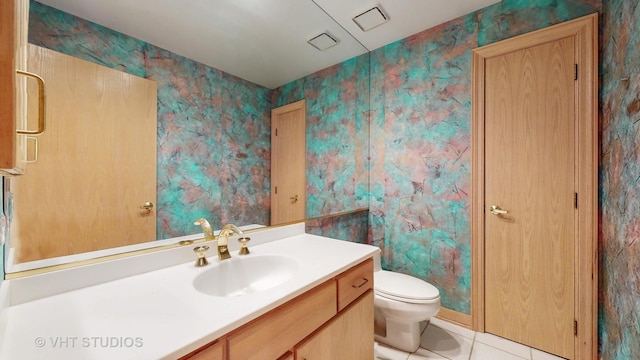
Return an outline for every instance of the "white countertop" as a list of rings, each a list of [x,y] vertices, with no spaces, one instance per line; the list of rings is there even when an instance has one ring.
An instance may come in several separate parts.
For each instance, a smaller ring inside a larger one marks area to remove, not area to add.
[[[193,261],[141,274],[78,289],[10,306],[4,310],[1,322],[5,323],[4,337],[0,341],[0,359],[14,360],[55,359],[173,359],[183,356],[291,299],[373,255],[379,250],[375,247],[306,234],[305,233],[251,247],[251,256],[273,254],[287,255],[296,258],[301,264],[300,270],[293,277],[277,287],[252,294],[232,298],[216,297],[201,293],[194,288],[192,282],[197,275],[216,265],[215,248],[209,251],[209,266],[196,268]],[[239,258],[235,250],[232,255]]]

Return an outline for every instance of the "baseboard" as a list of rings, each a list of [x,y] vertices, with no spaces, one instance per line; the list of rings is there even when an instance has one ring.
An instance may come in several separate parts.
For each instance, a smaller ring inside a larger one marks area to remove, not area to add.
[[[442,307],[438,313],[437,318],[441,319],[454,324],[464,327],[468,329],[472,329],[472,318],[470,314],[466,314],[453,310]]]

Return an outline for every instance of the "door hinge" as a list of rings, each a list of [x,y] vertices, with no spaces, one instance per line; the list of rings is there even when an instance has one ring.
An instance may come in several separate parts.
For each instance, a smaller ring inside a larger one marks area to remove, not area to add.
[[[574,206],[577,210],[578,206],[578,194],[576,193],[574,193]]]
[[[578,80],[578,64],[574,64],[574,80]]]
[[[574,320],[573,328],[574,336],[577,336],[578,332],[578,324],[577,320]]]

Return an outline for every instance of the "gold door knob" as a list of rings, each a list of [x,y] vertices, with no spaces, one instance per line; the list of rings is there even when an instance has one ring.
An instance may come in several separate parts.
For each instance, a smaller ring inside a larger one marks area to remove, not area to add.
[[[501,215],[508,214],[508,211],[501,209],[500,206],[494,205],[493,204],[490,208],[490,213],[494,215]]]
[[[152,202],[145,202],[141,207],[140,205],[140,209],[147,210],[145,211],[149,212],[153,209],[154,205]]]
[[[290,197],[290,200],[294,203],[298,201],[298,195],[297,195]]]

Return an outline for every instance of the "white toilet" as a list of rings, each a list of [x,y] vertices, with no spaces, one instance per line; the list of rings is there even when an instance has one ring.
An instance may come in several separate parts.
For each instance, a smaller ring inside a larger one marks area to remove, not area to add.
[[[375,340],[377,341],[408,352],[415,352],[420,344],[420,322],[429,320],[438,313],[440,306],[440,294],[436,287],[422,280],[408,275],[382,270],[379,265],[379,259],[376,259],[374,271],[374,297],[375,319]]]

